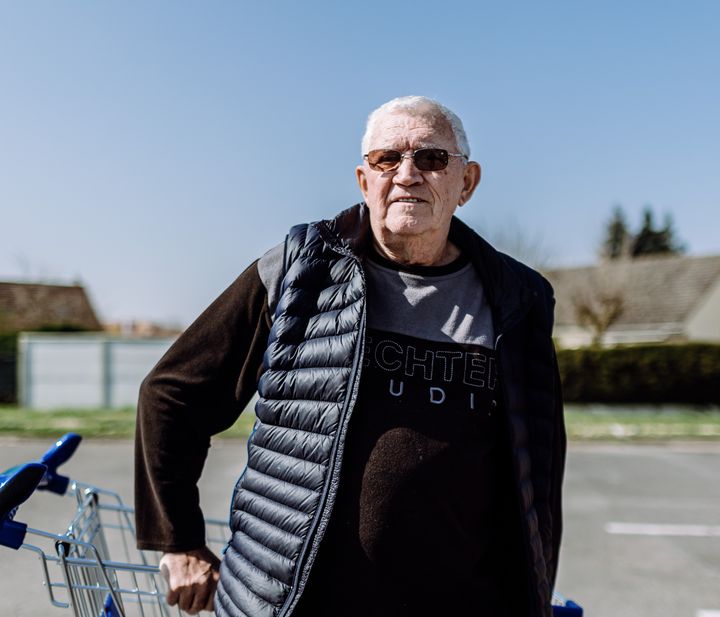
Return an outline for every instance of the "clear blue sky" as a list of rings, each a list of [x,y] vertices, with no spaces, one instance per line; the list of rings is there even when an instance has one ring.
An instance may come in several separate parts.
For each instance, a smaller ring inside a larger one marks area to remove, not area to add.
[[[659,213],[672,213],[679,234],[694,254],[720,253],[720,1],[398,2],[35,2],[0,2],[0,280],[84,281],[103,319],[150,319],[187,324],[256,257],[281,240],[291,224],[329,216],[360,199],[354,177],[365,118],[374,107],[395,96],[420,93],[437,98],[456,111],[465,123],[475,158],[483,165],[483,181],[461,217],[490,238],[520,236],[537,245],[558,265],[593,262],[611,207],[623,204],[634,226],[648,203]]]

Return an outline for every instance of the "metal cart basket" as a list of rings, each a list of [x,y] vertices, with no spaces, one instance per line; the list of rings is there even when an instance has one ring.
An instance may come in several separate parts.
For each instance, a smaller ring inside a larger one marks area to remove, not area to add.
[[[0,543],[10,548],[32,551],[39,557],[44,585],[53,606],[68,609],[77,617],[161,617],[187,614],[177,608],[168,606],[165,601],[166,583],[158,567],[158,554],[151,551],[142,551],[135,548],[134,510],[124,504],[117,493],[95,486],[71,480],[56,471],[73,454],[81,439],[79,435],[70,433],[61,438],[38,461],[12,468],[0,476]],[[75,514],[63,533],[55,533],[32,528],[14,519],[18,506],[31,496],[35,489],[50,491],[74,500],[76,504]],[[229,529],[225,521],[207,519],[206,524],[208,546],[219,553],[229,539]]]

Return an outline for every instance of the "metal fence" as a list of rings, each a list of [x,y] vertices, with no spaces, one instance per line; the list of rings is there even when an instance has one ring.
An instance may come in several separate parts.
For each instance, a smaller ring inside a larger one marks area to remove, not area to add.
[[[131,339],[98,334],[72,333],[54,333],[50,334],[22,333],[19,338],[18,353],[18,401],[21,406],[40,409],[63,408],[115,408],[133,406],[137,403],[138,389],[143,378],[157,362],[175,339]]]

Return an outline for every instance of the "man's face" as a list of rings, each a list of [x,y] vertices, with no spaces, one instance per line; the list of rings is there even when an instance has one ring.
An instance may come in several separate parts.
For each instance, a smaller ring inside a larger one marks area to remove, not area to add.
[[[371,224],[375,237],[381,240],[398,239],[397,236],[440,235],[446,233],[456,207],[469,199],[479,179],[479,166],[475,163],[466,164],[463,157],[450,157],[448,167],[439,171],[419,171],[410,156],[402,160],[398,169],[388,172],[372,170],[366,161],[356,169],[357,180],[370,212]],[[408,155],[417,149],[430,147],[446,149],[449,153],[458,153],[453,133],[445,120],[427,115],[414,116],[403,113],[392,113],[381,116],[371,136],[368,151],[379,149],[392,149]],[[475,169],[468,175],[468,168],[472,165]]]

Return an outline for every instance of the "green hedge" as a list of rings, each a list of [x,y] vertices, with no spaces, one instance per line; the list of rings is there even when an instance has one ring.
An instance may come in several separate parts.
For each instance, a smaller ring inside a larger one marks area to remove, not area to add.
[[[18,333],[8,333],[0,332],[0,353],[9,354],[17,354],[17,345]]]
[[[558,350],[558,359],[563,385],[564,400],[570,402],[643,403],[663,403],[720,404],[720,345],[702,344],[683,344],[679,345],[644,345],[609,348],[589,348],[574,350]]]
[[[17,399],[16,380],[17,334],[0,333],[0,403],[15,403]]]

